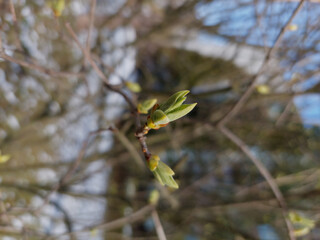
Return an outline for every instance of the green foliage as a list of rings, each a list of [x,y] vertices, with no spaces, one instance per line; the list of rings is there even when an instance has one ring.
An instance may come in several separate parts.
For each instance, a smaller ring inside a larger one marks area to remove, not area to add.
[[[157,100],[158,99],[148,99],[150,100],[146,100],[141,103],[138,104],[138,112],[142,114],[147,114],[150,109],[156,104]]]
[[[160,160],[159,156],[155,155],[153,155],[149,161],[149,165],[148,163],[149,168],[152,172],[157,180],[163,185],[166,185],[173,188],[179,188],[178,184],[176,182],[173,178],[174,172],[171,168]]]
[[[149,117],[148,116],[147,127],[150,129],[158,129],[161,127],[165,126],[170,122],[174,121],[184,116],[190,112],[196,105],[198,103],[188,104],[183,104],[186,99],[186,97],[185,97],[189,92],[188,90],[184,90],[176,93],[172,95],[169,99],[159,106],[160,105],[155,105],[155,106],[151,113]]]
[[[290,212],[289,214],[289,218],[292,223],[294,226],[294,233],[296,237],[298,237],[306,235],[313,229],[315,225],[315,221],[311,219],[306,218],[295,212]]]

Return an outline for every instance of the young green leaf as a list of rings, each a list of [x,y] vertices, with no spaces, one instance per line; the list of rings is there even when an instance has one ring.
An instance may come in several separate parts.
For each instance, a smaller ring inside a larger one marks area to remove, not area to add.
[[[146,114],[147,114],[150,109],[156,104],[157,100],[158,99],[148,99],[150,100],[146,100],[141,103],[138,104],[138,109],[139,113]]]
[[[171,112],[167,113],[167,116],[170,120],[170,122],[178,119],[184,116],[190,112],[197,104],[198,103],[193,103],[195,104],[186,104],[182,105],[179,107],[175,109]]]
[[[170,122],[169,118],[168,118],[164,112],[158,109],[159,110],[157,110],[153,113],[151,117],[154,124],[157,125],[162,124],[166,124]]]
[[[155,177],[162,185],[166,185],[173,188],[177,188],[179,187],[177,183],[175,181],[172,176],[175,174],[173,170],[167,165],[161,161],[160,161],[159,161],[156,168],[152,171]],[[158,157],[157,155],[154,156]],[[149,168],[151,169],[150,166]],[[160,158],[158,159],[160,160]]]
[[[181,98],[182,98],[190,92],[189,90],[182,90],[184,91],[180,91],[171,96],[166,102],[160,105],[160,109],[165,112],[172,106],[175,105],[176,102],[180,102]]]

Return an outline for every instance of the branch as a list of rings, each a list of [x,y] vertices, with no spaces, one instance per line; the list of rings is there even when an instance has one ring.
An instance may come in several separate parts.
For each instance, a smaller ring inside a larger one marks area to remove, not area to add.
[[[138,221],[142,219],[148,214],[154,210],[155,206],[151,204],[148,205],[129,215],[125,217],[120,218],[110,222],[100,224],[87,227],[77,231],[65,233],[48,239],[59,239],[63,236],[69,236],[77,233],[88,232],[92,231],[93,230],[103,229],[104,231],[108,231],[119,228],[127,224],[133,223]]]
[[[36,70],[47,75],[54,77],[64,77],[66,78],[74,76],[81,77],[84,75],[80,73],[65,72],[61,72],[46,68],[35,64],[18,59],[17,59],[6,54],[5,53],[3,50],[0,50],[0,58],[2,58],[8,61],[15,63],[19,65],[27,68]]]
[[[83,158],[88,144],[91,137],[104,131],[107,131],[111,129],[99,129],[97,130],[89,133],[88,137],[87,137],[83,143],[77,158],[69,168],[67,172],[63,175],[60,180],[44,198],[44,202],[40,206],[35,209],[31,211],[38,214],[46,204],[47,205],[53,193],[57,192],[65,183],[69,181],[70,178],[78,168]]]
[[[226,125],[234,116],[236,116],[243,107],[245,103],[255,90],[255,85],[257,80],[260,75],[264,70],[275,51],[278,47],[288,26],[290,25],[293,19],[298,13],[301,9],[305,0],[300,0],[300,2],[294,11],[289,19],[286,23],[281,29],[277,37],[276,38],[274,45],[269,49],[260,68],[250,81],[251,82],[249,86],[245,92],[241,97],[239,100],[227,114],[220,120],[219,125],[222,126]]]
[[[162,225],[158,214],[156,210],[154,209],[151,214],[153,219],[154,225],[155,223],[156,230],[159,240],[167,240],[164,230]]]
[[[283,196],[276,182],[270,173],[260,160],[254,156],[254,155],[246,144],[239,138],[228,129],[224,126],[220,126],[219,128],[222,133],[226,136],[241,149],[254,164],[257,168],[261,174],[266,180],[271,189],[275,196],[279,204],[279,205],[282,209],[282,214],[285,220],[288,229],[288,233],[291,240],[295,239],[293,226],[287,216],[288,212],[287,205]]]

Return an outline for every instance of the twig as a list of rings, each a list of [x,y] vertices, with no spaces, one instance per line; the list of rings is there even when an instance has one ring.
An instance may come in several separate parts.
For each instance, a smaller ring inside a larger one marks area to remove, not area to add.
[[[136,222],[141,219],[142,219],[155,208],[155,206],[151,204],[148,205],[129,215],[125,217],[120,218],[113,221],[101,224],[90,226],[77,231],[65,233],[48,239],[59,239],[63,236],[71,235],[73,234],[91,231],[94,230],[103,229],[104,231],[108,231],[124,226],[125,224],[129,224],[135,222]]]
[[[291,98],[287,104],[285,108],[277,120],[275,124],[275,126],[280,126],[283,122],[287,116],[290,110],[293,105],[293,98]]]
[[[44,201],[41,205],[41,206],[33,210],[34,213],[37,213],[41,211],[44,206],[48,204],[53,193],[57,192],[65,183],[69,181],[70,178],[74,173],[77,169],[80,164],[82,159],[83,159],[87,146],[91,137],[104,131],[108,131],[110,129],[98,129],[98,130],[91,132],[90,132],[88,136],[83,143],[77,158],[69,168],[67,172],[63,175],[60,180],[51,190],[44,198]]]
[[[158,214],[156,210],[154,209],[151,214],[153,219],[153,223],[154,222],[157,234],[159,240],[167,240],[164,230],[162,225]]]
[[[0,57],[1,55],[4,51],[3,49],[3,45],[2,41],[1,32],[0,33]]]
[[[91,55],[90,50],[90,44],[92,31],[94,24],[94,20],[96,5],[96,0],[92,0],[91,3],[91,9],[90,13],[89,26],[87,39],[86,44],[86,48],[89,55],[89,56]]]
[[[108,89],[118,93],[123,96],[126,101],[129,105],[132,111],[136,111],[136,107],[134,102],[120,89],[116,86],[110,84],[107,78],[91,57],[87,50],[82,46],[77,37],[75,33],[71,27],[70,23],[66,23],[66,27],[68,31],[84,55],[87,60],[91,65],[98,75],[103,81],[105,85]]]
[[[260,160],[254,156],[254,155],[246,144],[238,137],[230,131],[230,130],[223,126],[218,127],[222,133],[226,136],[241,149],[254,164],[257,168],[261,174],[266,180],[271,189],[275,196],[279,204],[279,205],[282,209],[282,213],[286,223],[288,229],[288,233],[291,240],[295,239],[293,226],[287,216],[288,215],[288,211],[286,202],[276,182],[270,173]]]
[[[271,47],[267,53],[261,66],[257,73],[254,75],[250,82],[251,82],[249,86],[245,92],[229,112],[222,118],[218,124],[218,125],[223,126],[227,124],[242,108],[247,100],[252,94],[254,92],[256,81],[267,65],[270,59],[274,52],[278,47],[288,26],[290,25],[293,19],[301,9],[303,4],[306,0],[300,0],[299,4],[298,5],[287,22],[286,23],[281,29],[279,33],[276,38],[275,42],[272,47]]]
[[[128,139],[125,135],[120,132],[117,128],[113,127],[109,129],[116,135],[116,136],[119,140],[132,156],[133,158],[139,166],[143,169],[144,169],[144,163],[140,155],[137,151],[135,147]]]
[[[10,0],[9,4],[10,10],[13,20],[13,22],[16,22],[17,20],[15,10],[13,3],[13,2],[14,1]]]
[[[36,70],[47,75],[55,77],[63,77],[67,78],[68,77],[75,76],[80,77],[84,75],[80,73],[62,72],[60,72],[50,69],[44,67],[31,63],[12,57],[4,53],[4,51],[0,51],[0,58],[2,58],[6,60],[17,64],[27,68]]]

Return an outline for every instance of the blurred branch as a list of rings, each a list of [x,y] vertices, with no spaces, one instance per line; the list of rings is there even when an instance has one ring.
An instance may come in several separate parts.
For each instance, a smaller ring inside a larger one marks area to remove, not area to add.
[[[86,44],[86,48],[89,55],[89,57],[91,52],[90,50],[91,46],[90,48],[91,34],[92,36],[92,30],[94,26],[94,19],[96,7],[96,0],[91,0],[91,9],[90,13],[89,26],[87,39]]]
[[[291,98],[287,104],[285,108],[277,120],[275,124],[276,127],[277,125],[277,127],[281,125],[284,122],[288,115],[293,105],[294,105],[293,98]]]
[[[78,77],[82,77],[83,75],[82,73],[78,73],[66,72],[61,71],[61,72],[46,68],[36,64],[17,59],[6,54],[5,53],[4,51],[0,51],[0,58],[2,58],[6,60],[17,64],[27,68],[36,70],[47,75],[54,77],[64,77],[66,78],[75,76]]]
[[[33,212],[37,213],[42,210],[42,209],[50,200],[50,196],[51,198],[52,194],[59,190],[70,178],[74,173],[77,169],[80,164],[80,163],[83,158],[88,144],[91,137],[104,131],[107,131],[111,129],[98,129],[98,130],[91,132],[90,132],[88,136],[83,143],[80,151],[77,158],[69,168],[68,170],[60,180],[52,189],[46,196],[44,199],[44,201],[40,206],[33,210]]]
[[[123,91],[117,86],[110,84],[106,76],[105,75],[97,65],[88,52],[81,44],[78,39],[75,33],[71,27],[70,23],[66,23],[66,27],[68,31],[80,49],[87,60],[91,65],[98,75],[103,81],[106,87],[110,90],[118,93],[123,96],[123,97],[129,105],[132,111],[136,111],[136,107],[134,102],[130,99],[124,91]]]
[[[232,118],[236,116],[243,107],[250,96],[251,96],[255,89],[255,85],[258,78],[262,72],[263,72],[267,65],[271,57],[274,53],[275,51],[278,47],[282,39],[284,34],[288,27],[291,23],[293,19],[298,13],[301,9],[305,0],[300,0],[299,4],[298,5],[286,23],[281,29],[273,45],[269,50],[266,55],[260,68],[250,81],[251,82],[249,86],[245,92],[240,98],[237,102],[227,114],[219,121],[219,125],[222,126],[226,125]]]
[[[143,169],[145,170],[144,166],[144,162],[135,147],[127,137],[123,134],[116,128],[115,127],[111,127],[110,129],[115,135],[123,145],[128,151],[136,162],[140,167],[141,171]]]
[[[276,182],[270,173],[260,160],[254,156],[254,155],[246,144],[239,138],[228,129],[224,126],[220,126],[219,128],[222,133],[226,136],[240,148],[249,158],[255,165],[261,174],[266,180],[277,200],[282,209],[282,213],[285,220],[287,226],[290,239],[292,240],[296,239],[294,235],[294,230],[292,225],[290,221],[287,216],[288,216],[288,211],[286,202]]]
[[[135,212],[125,217],[120,218],[110,222],[100,224],[87,227],[77,231],[65,233],[57,236],[48,238],[49,239],[61,239],[62,236],[68,236],[79,233],[84,232],[90,232],[88,231],[103,229],[104,231],[108,231],[119,228],[127,224],[133,223],[138,221],[142,219],[148,214],[154,210],[155,206],[151,204],[149,204]]]
[[[159,240],[167,240],[164,230],[162,225],[158,214],[156,210],[154,209],[151,213],[151,215],[153,219],[158,237]]]

